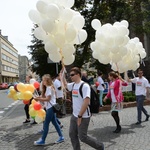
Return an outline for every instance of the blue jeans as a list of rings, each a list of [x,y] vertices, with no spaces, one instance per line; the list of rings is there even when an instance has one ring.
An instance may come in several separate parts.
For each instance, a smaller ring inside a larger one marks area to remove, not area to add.
[[[137,111],[138,115],[137,118],[140,123],[141,121],[142,115],[142,111],[147,117],[148,114],[144,107],[143,106],[145,98],[145,96],[143,95],[138,95],[140,96],[136,96],[137,106]]]
[[[100,105],[103,105],[103,90],[100,90],[99,93],[99,99]]]
[[[63,137],[60,127],[57,121],[56,114],[54,112],[52,107],[50,108],[46,111],[46,117],[44,123],[44,129],[43,127],[44,131],[42,136],[42,140],[45,141],[46,138],[49,130],[49,125],[51,121],[53,125],[54,125],[57,132],[59,136],[59,137]]]

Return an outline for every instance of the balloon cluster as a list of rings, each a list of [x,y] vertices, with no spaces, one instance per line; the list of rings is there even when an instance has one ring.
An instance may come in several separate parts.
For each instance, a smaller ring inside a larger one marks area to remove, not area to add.
[[[39,123],[43,122],[45,118],[46,113],[44,109],[43,109],[41,104],[38,102],[37,102],[33,99],[30,106],[29,107],[29,115],[34,119],[35,119],[36,122]]]
[[[103,64],[107,64],[109,63],[111,64],[111,68],[115,71],[120,71],[118,72],[122,73],[128,70],[134,70],[134,71],[140,66],[139,62],[141,58],[142,59],[146,57],[146,53],[142,43],[138,40],[140,39],[136,37],[132,39],[129,38],[129,31],[128,27],[129,25],[128,21],[124,20],[120,22],[116,22],[112,25],[108,23],[101,26],[101,22],[97,19],[93,19],[91,23],[92,27],[96,30],[95,39],[95,41],[90,44],[90,46],[93,52],[92,54],[94,58],[99,60],[99,62]]]
[[[37,39],[42,40],[45,46],[45,51],[49,54],[49,58],[54,62],[58,62],[62,60],[65,65],[69,65],[73,63],[75,59],[75,58],[74,54],[75,50],[74,44],[80,44],[84,42],[86,40],[87,36],[87,32],[83,29],[82,29],[85,23],[85,20],[83,16],[78,12],[71,9],[71,8],[74,4],[74,0],[39,0],[36,4],[36,9],[38,10],[30,10],[29,14],[29,18],[36,24],[39,26],[34,30],[34,34]]]
[[[24,105],[25,104],[28,104],[29,103],[31,98],[33,97],[33,93],[34,93],[36,89],[38,89],[40,85],[39,82],[36,81],[32,84],[27,84],[21,83],[21,82],[15,85],[16,86],[11,86],[9,89],[8,97],[13,99],[14,100],[23,100]]]

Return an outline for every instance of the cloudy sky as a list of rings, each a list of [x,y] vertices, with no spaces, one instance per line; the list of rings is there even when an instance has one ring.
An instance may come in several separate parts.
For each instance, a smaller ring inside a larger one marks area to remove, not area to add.
[[[3,36],[8,36],[8,39],[14,46],[18,51],[19,54],[24,55],[25,55],[30,58],[31,57],[28,53],[29,49],[28,51],[27,46],[31,44],[32,37],[31,36],[31,29],[33,28],[33,24],[31,20],[29,19],[28,14],[29,10],[34,9],[36,9],[36,2],[39,0],[0,0],[0,27]]]

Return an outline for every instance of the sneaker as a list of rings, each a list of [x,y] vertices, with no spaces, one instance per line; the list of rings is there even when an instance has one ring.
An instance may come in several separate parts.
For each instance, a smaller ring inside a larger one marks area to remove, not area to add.
[[[61,130],[63,127],[62,123],[60,126]]]
[[[150,115],[147,115],[145,121],[148,121],[150,116]]]
[[[138,121],[138,122],[134,124],[139,125],[141,124],[141,121]]]
[[[33,121],[33,122],[29,124],[33,125],[38,123],[34,121]]]
[[[38,134],[43,134],[44,130],[40,130],[39,132],[38,130]]]
[[[45,142],[40,138],[39,140],[35,141],[34,140],[34,145],[45,145]]]
[[[55,144],[61,143],[64,142],[64,137],[60,137],[56,142],[55,140]]]
[[[30,122],[31,121],[27,119],[22,123],[25,124]]]

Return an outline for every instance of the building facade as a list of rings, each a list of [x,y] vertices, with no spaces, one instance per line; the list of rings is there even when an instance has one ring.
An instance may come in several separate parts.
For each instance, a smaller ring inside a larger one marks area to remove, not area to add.
[[[18,69],[18,52],[8,40],[8,37],[1,34],[1,29],[0,32],[0,83],[7,82],[7,83],[14,82],[18,81],[19,74]]]
[[[25,79],[27,75],[32,75],[31,66],[30,68],[31,65],[29,60],[27,56],[23,56],[19,55],[18,59],[19,57],[19,69],[18,67],[19,71],[19,81],[21,82],[25,82]]]

